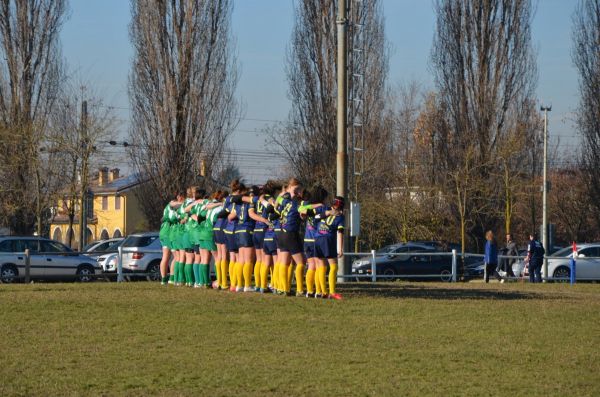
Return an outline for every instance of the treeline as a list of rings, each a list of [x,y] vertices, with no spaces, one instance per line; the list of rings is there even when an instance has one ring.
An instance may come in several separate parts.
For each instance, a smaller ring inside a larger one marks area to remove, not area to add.
[[[435,239],[462,243],[463,250],[481,250],[486,229],[492,229],[503,239],[503,233],[512,233],[523,243],[529,232],[540,230],[542,212],[543,122],[535,96],[537,73],[535,54],[531,41],[532,4],[530,0],[435,0],[436,29],[432,45],[430,63],[435,82],[433,89],[425,89],[414,83],[392,88],[387,79],[388,46],[386,42],[380,0],[364,2],[349,2],[351,7],[360,7],[362,32],[349,28],[349,41],[362,39],[364,56],[361,66],[366,88],[361,94],[364,147],[359,157],[361,174],[355,176],[349,190],[351,199],[361,202],[362,234],[355,248],[371,248],[398,241]],[[273,129],[272,136],[289,158],[290,172],[303,178],[306,184],[322,184],[335,191],[336,111],[336,59],[333,50],[336,44],[336,0],[303,0],[298,3],[287,63],[291,110],[286,124]],[[581,149],[574,158],[562,158],[560,147],[550,147],[550,167],[549,222],[556,225],[556,242],[600,240],[598,212],[600,173],[598,79],[600,75],[596,39],[600,28],[598,0],[582,0],[573,17],[573,59],[580,72],[582,98],[578,126],[583,137]]]

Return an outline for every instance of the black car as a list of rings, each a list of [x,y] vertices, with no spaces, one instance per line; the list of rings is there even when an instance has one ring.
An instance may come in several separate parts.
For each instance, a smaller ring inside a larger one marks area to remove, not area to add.
[[[449,255],[441,255],[433,247],[427,246],[422,246],[417,249],[414,244],[410,244],[410,250],[407,245],[402,253],[401,245],[395,246],[398,248],[387,253],[383,256],[378,256],[376,260],[375,265],[377,275],[387,276],[388,281],[398,278],[405,279],[417,279],[451,281],[452,277],[452,257]],[[372,266],[369,258],[361,258],[353,263],[352,268],[352,274],[357,275],[372,275]]]

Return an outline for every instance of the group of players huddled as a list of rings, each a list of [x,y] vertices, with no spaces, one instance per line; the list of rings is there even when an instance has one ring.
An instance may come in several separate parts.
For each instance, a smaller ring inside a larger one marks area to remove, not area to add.
[[[336,292],[338,260],[343,251],[344,209],[344,198],[337,196],[327,205],[328,192],[320,185],[310,189],[303,188],[297,179],[292,178],[284,185],[271,180],[261,187],[253,186],[248,188],[238,180],[231,181],[230,192],[217,191],[210,195],[198,188],[188,188],[187,193],[178,192],[175,199],[166,205],[163,214],[160,236],[162,247],[161,276],[162,284],[244,292],[274,293],[291,296],[292,275],[295,276],[296,296],[341,299],[341,295]],[[210,275],[211,258],[213,259],[216,281],[212,282]]]

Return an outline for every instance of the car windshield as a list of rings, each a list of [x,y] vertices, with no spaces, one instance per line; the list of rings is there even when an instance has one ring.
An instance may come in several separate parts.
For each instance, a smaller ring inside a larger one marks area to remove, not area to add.
[[[566,247],[556,252],[551,255],[553,257],[567,257],[572,254],[572,247]]]
[[[151,235],[147,236],[130,236],[126,239],[123,241],[122,246],[125,247],[146,247],[152,243],[152,242],[158,238],[158,236],[156,235]]]
[[[390,252],[394,251],[396,247],[394,246],[386,246],[382,248],[381,247],[378,251],[377,249],[377,253],[382,254],[390,253]]]
[[[91,248],[97,244],[99,243],[97,241],[92,243],[85,245],[82,251],[82,252],[86,252],[90,250]]]

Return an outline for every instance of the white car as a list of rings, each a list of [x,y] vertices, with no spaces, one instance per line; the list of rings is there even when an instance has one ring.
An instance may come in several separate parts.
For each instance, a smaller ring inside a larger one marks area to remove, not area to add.
[[[53,279],[78,280],[84,282],[92,281],[95,274],[100,274],[101,270],[95,260],[72,251],[70,248],[59,242],[44,238],[31,236],[27,237],[11,237],[0,237],[0,281],[7,283],[14,282],[25,277],[26,258],[24,252],[29,248],[30,256],[30,278],[35,279]]]
[[[591,280],[600,280],[600,243],[583,243],[577,245],[576,270],[576,280],[580,281]],[[572,248],[568,247],[559,251],[548,257],[548,269],[549,279],[564,281],[570,279],[571,265],[570,263],[573,256]],[[545,277],[545,275],[542,268],[542,277]]]

